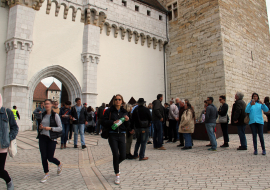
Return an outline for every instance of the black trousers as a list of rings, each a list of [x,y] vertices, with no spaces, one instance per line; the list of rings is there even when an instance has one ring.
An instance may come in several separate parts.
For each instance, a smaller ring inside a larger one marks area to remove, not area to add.
[[[166,121],[164,125],[163,124],[163,128],[164,134],[163,132],[165,139],[166,139],[170,138],[168,136],[168,128],[170,128],[166,126]]]
[[[228,123],[221,123],[222,132],[223,132],[224,143],[228,143],[229,141],[228,127]]]
[[[184,140],[183,133],[179,133],[179,136],[180,144],[184,144]],[[192,141],[193,143],[193,138]],[[191,136],[191,138],[192,138],[192,137]]]
[[[6,183],[8,183],[12,180],[11,179],[8,173],[5,169],[5,165],[7,154],[8,153],[0,153],[0,178],[4,179]]]
[[[110,132],[108,141],[111,148],[111,149],[113,156],[113,163],[115,175],[119,173],[119,164],[126,159],[126,145],[125,138],[126,138],[124,133],[119,133],[121,134],[115,133],[111,133]]]
[[[177,141],[177,128],[176,130],[177,121],[175,120],[169,120],[169,127],[168,131],[169,141],[172,141],[172,138],[174,138],[174,141]]]
[[[49,171],[48,165],[48,161],[53,163],[58,166],[59,164],[60,166],[60,161],[58,159],[54,158],[54,156],[56,145],[56,141],[52,141],[49,137],[44,135],[40,135],[39,140],[39,147],[41,155],[42,165],[43,165],[44,173],[48,173]]]
[[[101,121],[103,120],[99,120],[97,121],[96,134],[99,135],[100,131]]]
[[[73,128],[73,124],[70,124],[69,131],[69,139],[72,139]]]

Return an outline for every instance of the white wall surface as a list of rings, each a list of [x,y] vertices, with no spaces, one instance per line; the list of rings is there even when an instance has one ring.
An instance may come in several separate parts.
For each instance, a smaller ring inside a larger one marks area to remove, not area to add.
[[[2,95],[3,97],[3,88],[5,79],[6,61],[6,55],[7,55],[5,50],[5,46],[4,44],[7,39],[6,38],[7,33],[8,17],[9,9],[7,6],[6,8],[0,7],[0,92]]]
[[[52,6],[51,11],[49,15],[46,14],[46,4],[44,3],[39,11],[36,12],[36,16],[34,26],[33,43],[34,43],[32,51],[30,55],[29,71],[28,76],[28,81],[39,71],[49,66],[54,65],[59,65],[64,67],[72,73],[77,79],[81,86],[83,78],[82,76],[83,64],[81,61],[82,45],[83,33],[84,25],[80,22],[80,18],[81,12],[78,10],[76,20],[74,23],[72,20],[72,10],[70,9],[68,13],[67,19],[63,19],[63,13],[65,7],[61,6],[59,16],[55,18],[55,5],[53,2]]]
[[[164,71],[163,50],[159,52],[159,47],[153,50],[153,42],[149,49],[146,42],[143,47],[140,40],[136,45],[134,41],[134,35],[131,42],[128,42],[127,35],[123,41],[119,35],[116,39],[113,35],[107,36],[104,29],[101,35],[100,46],[100,53],[101,57],[98,66],[98,72],[97,76],[98,82],[98,106],[100,106],[102,102],[109,103],[114,94],[122,94],[126,103],[133,96],[136,100],[139,98],[144,98],[149,103],[156,99],[157,94],[162,93],[164,94]]]

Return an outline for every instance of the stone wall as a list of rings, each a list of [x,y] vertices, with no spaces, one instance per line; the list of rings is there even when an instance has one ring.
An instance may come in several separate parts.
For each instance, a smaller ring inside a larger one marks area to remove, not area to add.
[[[170,41],[167,50],[167,77],[168,75],[167,89],[168,99],[177,97],[189,99],[195,109],[197,118],[200,114],[204,107],[204,101],[209,96],[214,96],[214,105],[219,106],[218,97],[221,95],[225,94],[225,75],[223,61],[223,51],[221,33],[219,9],[218,0],[202,0],[198,1],[192,0],[183,0],[178,2],[178,18],[173,18],[169,23],[169,35]],[[166,7],[177,1],[167,0]]]
[[[224,57],[223,57],[225,68],[225,74],[226,94],[228,98],[229,107],[233,104],[235,92],[242,91],[245,95],[244,100],[248,103],[250,100],[253,92],[257,92],[262,100],[266,96],[270,95],[269,89],[270,75],[269,68],[270,70],[270,44],[268,20],[265,0],[256,1],[250,0],[219,0],[221,20],[222,38],[224,50],[223,53]]]

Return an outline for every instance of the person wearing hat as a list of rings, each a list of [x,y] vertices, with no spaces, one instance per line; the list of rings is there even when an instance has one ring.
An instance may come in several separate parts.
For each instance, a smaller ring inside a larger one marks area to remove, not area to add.
[[[87,110],[87,103],[84,103],[83,105]]]
[[[132,116],[132,125],[135,125],[136,131],[137,143],[136,141],[134,152],[134,158],[139,158],[140,161],[148,160],[148,157],[145,157],[145,154],[146,144],[148,140],[149,132],[149,128],[151,124],[152,118],[150,111],[147,107],[144,106],[145,102],[146,103],[143,98],[140,98],[137,103],[138,103],[138,107],[134,109]],[[140,147],[140,152],[138,156],[138,151]]]

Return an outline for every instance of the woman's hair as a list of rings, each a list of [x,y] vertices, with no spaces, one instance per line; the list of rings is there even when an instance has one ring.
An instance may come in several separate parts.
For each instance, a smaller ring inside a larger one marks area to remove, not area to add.
[[[113,105],[115,105],[115,100],[117,96],[120,96],[122,100],[122,104],[125,103],[122,95],[118,94],[114,96],[113,101]]]
[[[258,96],[258,102],[260,100],[259,95],[257,93],[253,93],[252,96],[252,100],[255,94],[256,95]]]
[[[188,102],[186,103],[187,107],[187,111],[186,113],[187,115],[189,108],[192,112],[193,116],[194,119],[195,117],[195,113],[190,103]]]
[[[226,100],[226,96],[225,95],[221,95],[220,97],[221,99]]]
[[[269,97],[265,97],[264,102],[265,103],[269,103]]]
[[[71,102],[70,101],[66,101],[65,104],[66,105],[71,105]]]
[[[204,103],[207,103],[207,100],[204,100]]]
[[[44,104],[47,100],[48,101],[52,104],[54,102],[50,99],[45,99]]]
[[[90,105],[87,109],[87,112],[91,112],[92,111],[92,107]]]
[[[131,112],[132,108],[132,105],[131,104],[127,104],[124,106],[124,110],[125,108],[127,112]]]

